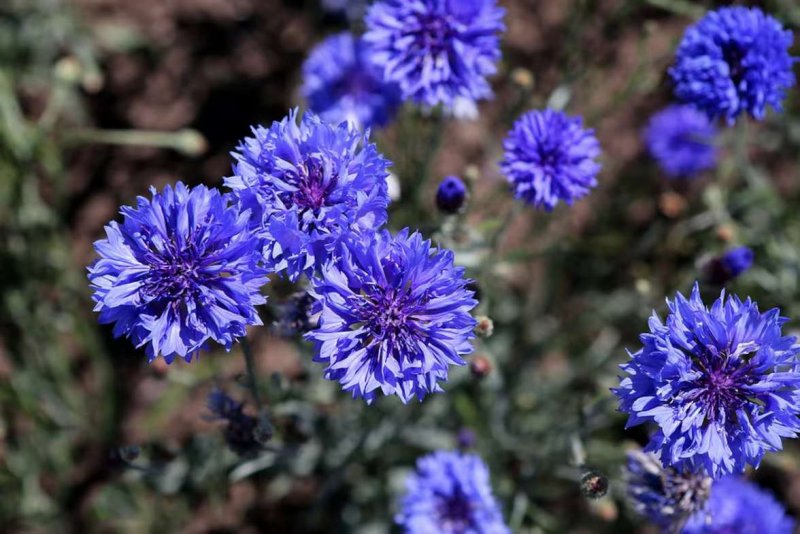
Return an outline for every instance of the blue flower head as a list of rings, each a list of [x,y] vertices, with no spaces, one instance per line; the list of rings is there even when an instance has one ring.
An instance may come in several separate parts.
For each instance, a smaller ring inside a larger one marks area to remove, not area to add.
[[[781,327],[788,320],[780,316],[778,308],[762,313],[754,302],[723,294],[709,307],[705,307],[696,284],[689,300],[679,293],[673,301],[667,301],[670,313],[664,323],[654,313],[649,322],[650,332],[640,336],[643,348],[631,355],[631,361],[621,367],[627,374],[614,392],[620,399],[620,410],[629,414],[628,427],[648,422],[656,423],[657,428],[645,450],[655,453],[665,466],[671,466],[680,471],[703,470],[714,478],[733,473],[742,473],[748,464],[757,466],[765,452],[781,450],[781,439],[796,436],[800,428],[800,374],[797,357],[800,347],[793,336],[782,336]]]
[[[114,336],[128,336],[138,348],[144,345],[150,361],[162,354],[169,364],[177,355],[188,360],[211,339],[229,349],[236,339],[245,335],[245,325],[262,325],[254,306],[266,302],[259,289],[267,282],[261,263],[259,241],[248,229],[249,214],[217,191],[201,185],[190,189],[180,182],[173,188],[168,186],[160,193],[151,188],[152,200],[139,196],[137,207],[122,207],[123,223],[112,222],[105,228],[107,238],[96,242],[95,247],[100,257],[88,270],[100,323],[114,323]]]
[[[233,156],[237,159],[234,169],[235,175],[225,179],[225,184],[232,189],[244,208],[251,210],[251,224],[265,239],[263,253],[266,266],[294,281],[302,274],[311,275],[325,263],[345,235],[352,231],[377,229],[387,220],[388,195],[387,180],[389,163],[368,140],[368,134],[361,133],[346,123],[335,125],[324,122],[309,112],[298,121],[297,111],[291,111],[289,116],[267,128],[253,127],[254,137],[244,139]]]
[[[729,476],[716,481],[711,488],[711,495],[704,509],[695,513],[686,523],[682,531],[683,534],[790,534],[794,532],[795,523],[787,514],[785,509],[770,493],[739,477]]]
[[[677,98],[702,110],[712,117],[723,117],[732,124],[740,114],[748,113],[760,121],[764,116],[768,105],[779,111],[786,92],[796,82],[792,70],[795,59],[788,53],[794,39],[791,31],[785,30],[780,22],[755,7],[726,7],[707,13],[699,22],[688,28],[677,50],[675,64],[670,71]]]
[[[455,176],[448,176],[439,184],[436,194],[436,204],[440,211],[447,214],[454,214],[459,212],[463,207],[468,195],[467,187],[461,179]]]
[[[654,115],[651,119],[644,133],[644,139],[648,150],[665,174],[670,178],[690,178],[702,171],[712,168],[716,165],[717,151],[715,146],[716,128],[705,113],[689,105],[672,105]]]
[[[353,237],[343,243],[341,252],[323,267],[321,277],[313,279],[311,292],[317,300],[321,312],[318,328],[305,335],[316,344],[316,361],[326,365],[325,378],[338,381],[356,398],[362,397],[370,404],[379,391],[386,395],[396,394],[405,403],[416,396],[421,400],[427,393],[441,391],[438,381],[447,379],[449,365],[465,365],[461,356],[472,351],[471,341],[476,322],[469,313],[477,304],[467,287],[463,268],[454,267],[452,251],[436,249],[418,233],[409,234],[405,229],[392,238],[388,231]]]
[[[446,111],[460,117],[474,117],[477,113],[476,102],[493,96],[486,78],[496,72],[496,63],[501,56],[498,34],[504,30],[502,19],[505,11],[498,6],[496,0],[380,0],[371,6],[365,19],[367,30],[364,38],[375,51],[375,61],[383,67],[385,79],[398,84],[404,100],[410,100],[427,108],[442,104]]]
[[[387,124],[395,114],[401,102],[399,88],[391,83],[384,83],[381,70],[372,60],[372,53],[362,40],[354,37],[351,33],[345,32],[327,38],[313,50],[303,66],[303,82],[302,91],[311,111],[315,112],[325,121],[335,123],[348,121],[359,127],[381,126]]]
[[[628,452],[625,472],[626,490],[629,502],[636,512],[668,532],[674,531],[674,527],[683,523],[693,514],[703,509],[709,496],[713,479],[702,473],[692,472],[679,472],[672,468],[663,468],[660,461],[654,455],[636,450]]]
[[[516,197],[536,207],[551,211],[561,200],[570,206],[597,185],[596,176],[601,166],[594,160],[600,153],[600,147],[593,130],[583,128],[581,119],[570,117],[561,112],[548,109],[542,111],[534,110],[523,115],[516,122],[504,142],[505,156],[500,166],[513,188]]]
[[[503,521],[501,510],[492,492],[488,468],[478,455],[446,451],[438,451],[418,459],[416,471],[406,480],[406,493],[400,504],[401,508],[395,519],[407,534],[510,534],[510,530]]]

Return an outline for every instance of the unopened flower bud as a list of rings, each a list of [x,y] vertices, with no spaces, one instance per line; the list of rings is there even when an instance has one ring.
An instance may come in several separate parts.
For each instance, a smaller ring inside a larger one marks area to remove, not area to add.
[[[460,178],[453,176],[447,176],[440,184],[436,193],[436,202],[437,206],[443,213],[450,214],[455,214],[462,210],[468,195],[467,187]]]
[[[602,473],[596,470],[590,469],[583,474],[580,481],[580,487],[582,492],[587,498],[596,499],[603,497],[607,493],[609,485],[608,478]]]
[[[472,429],[468,428],[463,428],[458,431],[457,439],[458,447],[463,450],[473,448],[476,442],[476,434]]]
[[[487,316],[477,316],[477,324],[475,328],[475,332],[478,337],[486,338],[490,337],[493,333],[494,329],[494,325],[492,319]]]
[[[475,355],[472,359],[469,365],[470,370],[473,375],[477,378],[483,378],[490,374],[492,369],[492,365],[490,361],[486,356],[482,355]]]

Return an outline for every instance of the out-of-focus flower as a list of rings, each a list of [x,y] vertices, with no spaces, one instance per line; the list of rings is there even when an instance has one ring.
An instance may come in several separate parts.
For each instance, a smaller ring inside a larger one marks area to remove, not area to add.
[[[656,456],[636,450],[628,452],[625,472],[626,490],[629,502],[636,512],[667,531],[683,523],[694,513],[703,509],[709,496],[713,480],[705,474],[691,471],[685,472],[663,467]]]
[[[581,118],[568,116],[563,113],[548,109],[530,111],[517,120],[504,142],[505,156],[500,166],[513,188],[516,197],[538,208],[543,208],[550,212],[560,200],[570,205],[587,194],[597,184],[596,176],[601,166],[594,160],[600,153],[600,147],[593,130],[583,128]]]
[[[254,306],[266,302],[259,289],[267,282],[261,262],[259,241],[248,228],[249,212],[241,210],[218,191],[201,185],[190,189],[180,182],[173,188],[168,186],[159,194],[151,187],[152,200],[138,196],[136,207],[122,207],[123,224],[112,221],[105,229],[107,238],[96,242],[95,247],[100,257],[88,270],[100,323],[114,323],[114,336],[128,336],[138,348],[144,345],[150,362],[161,354],[169,364],[177,355],[188,360],[211,339],[229,349],[234,341],[245,334],[245,326],[262,324]]]
[[[710,260],[705,267],[708,278],[713,282],[719,284],[724,284],[736,278],[751,268],[754,260],[754,253],[752,249],[746,246],[740,246],[731,249],[719,256]]]
[[[473,454],[445,451],[438,451],[418,459],[416,471],[406,480],[406,493],[401,503],[401,510],[395,519],[407,534],[429,534],[433,533],[452,534],[505,534],[511,532],[504,522],[500,508],[492,493],[488,468],[480,458]]]
[[[675,85],[675,93],[678,98],[699,108],[712,117],[723,117],[732,124],[741,113],[748,113],[759,120],[764,118],[767,106],[780,110],[786,92],[795,82],[793,69],[794,58],[788,53],[794,39],[791,31],[785,30],[780,22],[755,7],[726,7],[708,13],[698,22],[687,29],[677,51],[675,64],[669,71]]]
[[[644,133],[644,139],[649,152],[667,176],[671,178],[690,178],[702,171],[716,166],[717,150],[714,144],[717,130],[705,113],[689,105],[672,105],[654,115],[651,119]]]
[[[362,39],[356,38],[349,31],[326,38],[313,50],[303,66],[303,80],[302,92],[309,105],[309,109],[319,115],[323,120],[334,123],[348,121],[359,127],[381,126],[387,124],[393,117],[401,103],[399,88],[393,83],[384,83],[381,70],[372,60],[372,54]]]
[[[326,364],[325,378],[338,381],[356,398],[362,397],[370,404],[380,390],[385,395],[397,394],[404,403],[415,397],[422,399],[427,393],[441,391],[438,381],[447,379],[449,365],[465,365],[461,356],[472,351],[473,328],[476,322],[468,312],[478,304],[467,289],[463,268],[454,267],[452,251],[435,249],[417,233],[410,234],[405,229],[392,238],[388,231],[348,239],[342,246],[341,252],[325,265],[319,278],[312,280],[311,294],[317,298],[321,311],[319,327],[305,336],[315,342],[317,351],[315,361]]]
[[[214,388],[209,394],[207,400],[207,407],[211,413],[210,420],[215,421],[221,421],[226,423],[224,434],[226,442],[231,450],[241,456],[248,457],[257,454],[262,448],[261,442],[255,438],[258,427],[258,421],[255,417],[245,414],[243,410],[243,403],[237,402],[220,389]]]
[[[490,317],[483,315],[477,317],[477,324],[475,330],[477,336],[483,338],[487,338],[492,336],[494,331],[494,325],[493,321]]]
[[[496,63],[500,57],[499,33],[505,29],[502,20],[505,11],[498,6],[496,0],[381,0],[370,6],[365,20],[367,28],[364,38],[375,52],[375,61],[384,68],[384,78],[400,86],[403,98],[429,108],[442,104],[446,111],[458,117],[474,117],[477,113],[477,101],[490,98],[493,93],[486,78],[496,72]]]
[[[738,477],[730,476],[717,481],[712,485],[710,497],[704,509],[695,513],[687,522],[682,530],[682,534],[727,534],[731,533],[748,534],[791,534],[794,530],[795,522],[787,514],[782,504],[777,501],[773,495],[754,484]]]
[[[291,295],[286,302],[278,306],[278,316],[273,326],[274,329],[279,335],[287,337],[305,333],[314,326],[312,306],[314,302],[313,297],[304,291]]]
[[[463,181],[459,178],[455,176],[448,176],[439,184],[436,194],[436,204],[440,211],[447,214],[454,214],[460,212],[468,196],[468,191]]]
[[[235,175],[225,179],[225,184],[232,189],[243,207],[251,211],[251,224],[264,238],[263,256],[267,267],[295,281],[302,274],[310,275],[324,264],[343,237],[351,231],[374,230],[385,224],[389,200],[386,183],[388,162],[368,140],[366,135],[344,123],[335,125],[324,122],[309,112],[299,122],[296,109],[280,122],[274,122],[270,128],[258,127],[253,128],[254,137],[244,139],[234,154],[236,160]]]
[[[710,308],[705,307],[696,284],[689,300],[679,293],[673,301],[667,301],[670,312],[664,324],[654,312],[649,322],[650,332],[640,336],[643,348],[631,355],[631,361],[621,367],[628,374],[614,391],[621,401],[620,410],[629,414],[628,427],[652,421],[658,426],[645,450],[656,454],[665,466],[671,466],[680,471],[703,470],[714,478],[733,473],[741,473],[749,463],[757,467],[765,452],[780,450],[782,438],[795,437],[800,429],[800,374],[797,357],[800,350],[795,337],[782,335],[781,328],[786,321],[776,308],[762,314],[754,302],[723,294]]]

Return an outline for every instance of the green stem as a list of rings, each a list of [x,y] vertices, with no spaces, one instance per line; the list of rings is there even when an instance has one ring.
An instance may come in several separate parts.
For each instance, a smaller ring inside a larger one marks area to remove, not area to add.
[[[189,156],[196,156],[205,152],[207,145],[205,138],[195,130],[187,129],[175,132],[168,132],[144,130],[129,130],[95,129],[87,128],[72,131],[69,135],[69,140],[78,143],[101,143],[131,146],[142,146],[170,148]]]
[[[240,343],[241,345],[246,367],[247,381],[247,386],[250,390],[256,407],[260,414],[262,410],[262,404],[257,383],[255,367],[255,362],[251,346],[246,337],[242,337]]]

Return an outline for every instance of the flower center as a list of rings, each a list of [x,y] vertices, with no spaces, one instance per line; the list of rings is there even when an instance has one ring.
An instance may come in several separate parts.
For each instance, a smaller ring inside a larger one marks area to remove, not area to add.
[[[416,32],[418,46],[431,55],[437,56],[447,51],[454,36],[455,32],[450,22],[445,15],[434,13],[427,13],[420,16],[418,20],[418,29]]]
[[[151,298],[173,300],[177,304],[181,300],[194,294],[198,285],[206,277],[199,272],[199,258],[190,235],[187,239],[188,243],[182,250],[178,250],[177,244],[172,239],[166,251],[153,254],[149,277],[143,284],[142,291],[144,295]]]
[[[455,533],[459,533],[466,532],[469,528],[473,526],[472,516],[473,506],[466,497],[460,491],[456,495],[448,496],[442,496],[438,502],[437,511],[443,531]]]
[[[315,159],[310,159],[300,166],[300,172],[298,177],[297,188],[293,195],[293,203],[300,208],[314,211],[315,212],[321,209],[325,204],[330,190],[335,186],[336,182],[335,177],[326,183],[324,168],[321,162]]]
[[[745,70],[742,63],[745,53],[736,43],[728,43],[722,46],[722,50],[723,58],[729,67],[730,76],[735,86],[738,87],[744,75]]]
[[[392,288],[378,298],[370,300],[363,311],[367,323],[373,336],[379,339],[400,336],[408,331],[408,318],[412,309],[410,305],[408,296]]]
[[[735,377],[732,375],[730,370],[722,369],[712,370],[704,377],[702,384],[702,398],[706,405],[706,416],[708,420],[716,421],[724,417],[741,402],[742,396]]]
[[[669,501],[675,505],[679,516],[687,516],[703,508],[710,494],[712,479],[697,473],[690,473],[678,474],[673,470],[669,470],[662,473],[662,482],[665,495],[669,496]]]

